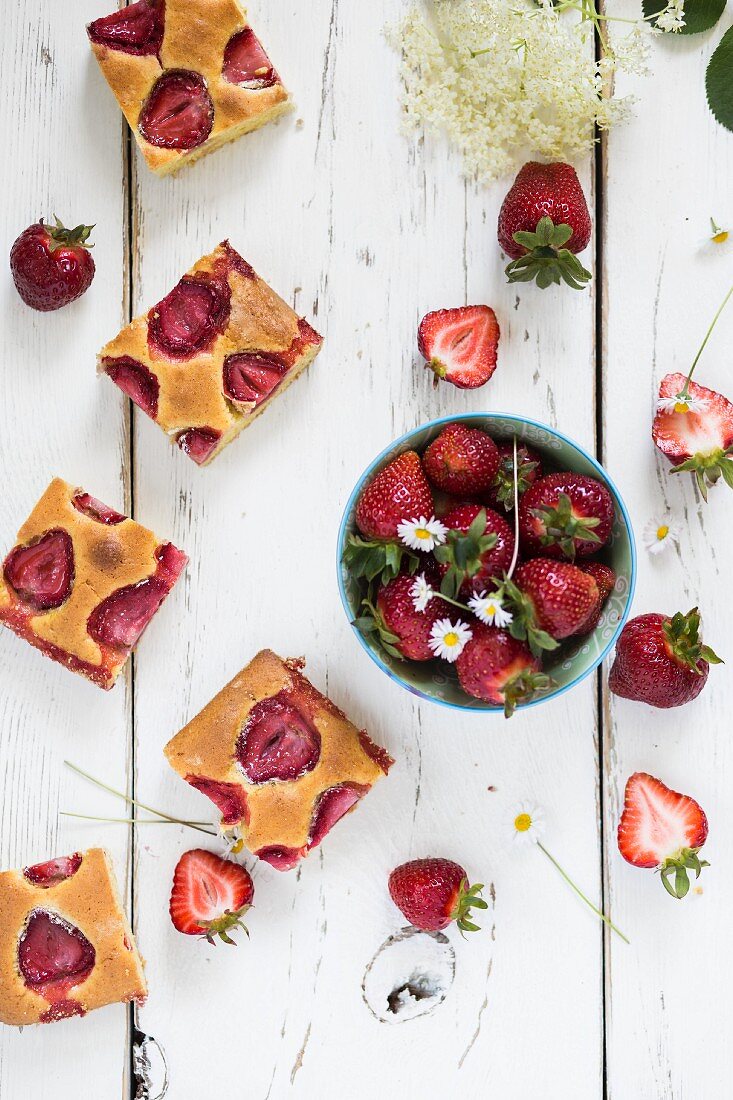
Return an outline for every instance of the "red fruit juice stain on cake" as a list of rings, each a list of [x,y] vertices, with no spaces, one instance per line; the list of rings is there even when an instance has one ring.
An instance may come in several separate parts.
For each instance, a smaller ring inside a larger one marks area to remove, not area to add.
[[[104,359],[103,368],[105,372],[126,395],[153,420],[157,419],[159,391],[160,387],[157,377],[146,367],[141,363],[127,356],[114,359]]]
[[[192,786],[210,799],[218,808],[222,816],[222,824],[229,825],[242,821],[249,822],[249,813],[245,795],[241,788],[234,784],[194,775],[186,775],[186,781]]]
[[[288,368],[274,357],[261,353],[241,353],[228,356],[223,365],[223,387],[225,395],[233,401],[250,404],[257,406],[273,393],[288,372]]]
[[[45,611],[61,606],[70,594],[74,578],[74,555],[72,539],[66,531],[59,529],[52,529],[39,538],[26,545],[14,548],[6,558],[4,566],[4,578],[22,600],[36,610]]]
[[[153,617],[180,574],[187,561],[186,556],[167,542],[156,549],[157,569],[153,575],[135,584],[122,587],[101,602],[90,615],[87,624],[88,633],[99,644],[117,650],[130,650],[134,646]]]
[[[291,693],[283,691],[272,697],[262,700],[253,707],[237,740],[235,751],[236,758],[248,780],[253,783],[262,783],[274,780],[292,781],[314,769],[320,757],[321,743],[320,734],[307,714],[297,706]]]
[[[226,279],[214,278],[204,271],[192,276],[184,276],[168,295],[149,311],[148,318],[148,343],[151,350],[166,358],[175,359],[187,359],[198,353],[208,350],[214,340],[227,327],[230,311],[230,290]]]
[[[84,982],[93,970],[96,956],[95,949],[79,929],[57,914],[41,910],[33,910],[18,943],[18,966],[26,986],[44,998],[52,1007],[42,1018],[45,1022],[84,1013],[83,1005],[67,998],[70,990]]]
[[[159,54],[163,39],[165,10],[164,0],[140,0],[89,24],[87,30],[90,40],[95,44],[138,56]]]
[[[228,82],[253,90],[268,87],[278,82],[279,78],[261,44],[250,27],[246,27],[231,38],[227,44],[224,52],[223,75]]]
[[[183,452],[197,464],[201,465],[206,462],[216,448],[221,437],[221,432],[208,427],[202,428],[190,428],[178,434],[176,438],[176,442]]]
[[[82,856],[79,852],[72,855],[50,860],[24,868],[23,875],[32,884],[42,888],[50,888],[71,877],[79,870],[82,862]]]
[[[327,834],[340,819],[347,814],[370,789],[368,785],[344,783],[325,790],[319,797],[314,810],[309,836],[308,847],[310,849],[320,844]]]
[[[117,525],[127,517],[87,493],[78,492],[72,499],[72,504],[77,511],[100,523],[107,525]]]
[[[148,143],[159,148],[186,150],[198,147],[206,141],[212,129],[214,116],[214,107],[204,79],[199,73],[178,69],[166,72],[157,81],[143,106],[138,123],[139,130]]]
[[[275,869],[285,871],[293,869],[304,855],[306,850],[305,848],[291,848],[284,846],[271,845],[260,849],[254,853],[258,858],[267,863]]]

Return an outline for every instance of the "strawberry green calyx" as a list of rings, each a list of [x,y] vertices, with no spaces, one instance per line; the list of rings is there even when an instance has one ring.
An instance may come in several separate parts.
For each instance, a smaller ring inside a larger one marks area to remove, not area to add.
[[[67,229],[55,214],[55,227],[45,224],[41,218],[40,223],[46,230],[50,238],[49,247],[52,252],[61,247],[82,247],[90,250],[95,246],[87,240],[95,226],[81,224],[72,229]]]
[[[673,656],[678,662],[685,665],[695,672],[700,673],[698,666],[699,661],[703,660],[709,664],[720,664],[724,663],[709,646],[703,645],[699,635],[700,621],[700,613],[696,606],[685,615],[678,611],[663,627],[666,641],[670,648]]]
[[[450,915],[451,921],[455,921],[461,933],[477,931],[481,928],[470,920],[472,908],[484,910],[488,909],[488,904],[480,895],[484,885],[480,883],[469,885],[468,880],[464,879],[460,886],[454,907]]]
[[[343,563],[355,578],[365,578],[369,583],[379,576],[383,585],[396,578],[405,567],[410,574],[415,573],[420,563],[418,555],[412,552],[399,542],[391,541],[366,540],[354,535],[349,535],[342,559]]]
[[[454,601],[464,581],[469,580],[478,573],[482,566],[482,556],[494,548],[497,542],[496,533],[485,534],[487,523],[487,511],[482,508],[477,514],[466,532],[450,529],[445,543],[435,548],[434,556],[439,563],[447,565],[448,569],[441,581],[441,593]]]
[[[515,470],[513,458],[510,456],[503,460],[491,486],[497,501],[501,503],[507,512],[513,510],[515,495]],[[532,482],[530,477],[539,465],[536,461],[525,460],[520,462],[516,474],[516,491],[519,496],[528,490]]]
[[[546,651],[551,651],[558,648],[560,643],[539,626],[534,606],[530,598],[507,576],[497,590],[497,597],[512,611],[513,619],[508,629],[511,636],[521,641],[526,641],[535,657],[540,657]]]
[[[554,682],[547,674],[524,669],[509,679],[500,691],[504,701],[504,716],[509,719],[513,714],[518,704],[529,702],[539,694],[554,686]]]
[[[549,216],[540,219],[534,232],[515,232],[512,240],[527,250],[525,254],[509,264],[506,269],[509,283],[535,281],[541,289],[563,282],[575,289],[582,290],[592,277],[590,272],[585,269],[574,253],[564,247],[573,235],[573,229],[566,224],[556,225]]]
[[[709,866],[708,861],[700,860],[698,853],[700,848],[683,848],[676,855],[667,857],[659,869],[662,883],[666,891],[674,898],[681,899],[685,897],[689,890],[690,886],[688,871],[692,870],[695,874],[695,879],[698,879],[703,868]]]
[[[531,509],[531,514],[540,520],[545,528],[545,533],[539,538],[543,546],[558,545],[566,556],[572,560],[575,556],[575,539],[601,544],[601,540],[593,531],[600,523],[600,519],[593,517],[579,517],[574,514],[571,499],[567,494],[561,492],[556,506]]]
[[[724,450],[719,448],[707,454],[698,452],[680,464],[672,468],[671,473],[688,472],[694,473],[697,484],[703,498],[707,503],[707,497],[708,488],[715,485],[721,477],[729,487],[733,489],[733,446]]]
[[[229,945],[238,946],[228,933],[235,928],[241,928],[249,938],[249,932],[242,918],[251,906],[246,904],[241,909],[234,911],[227,910],[219,917],[210,921],[201,921],[199,925],[207,931],[202,935],[209,943],[215,946],[217,937],[223,942]]]
[[[363,598],[362,607],[366,608],[366,612],[353,620],[352,625],[361,632],[366,634],[377,633],[382,646],[388,654],[399,660],[404,660],[404,654],[397,648],[400,638],[389,630],[380,612],[368,598]]]

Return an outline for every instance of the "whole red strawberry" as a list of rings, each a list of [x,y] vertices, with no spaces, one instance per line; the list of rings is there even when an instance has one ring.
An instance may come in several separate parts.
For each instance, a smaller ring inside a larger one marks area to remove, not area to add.
[[[700,614],[696,607],[685,615],[678,612],[670,618],[656,613],[641,615],[631,620],[625,625],[617,642],[615,659],[609,677],[609,688],[614,694],[658,708],[671,708],[690,702],[700,694],[708,678],[710,664],[720,664],[721,660],[710,647],[703,645],[700,636]]]
[[[515,546],[514,531],[503,517],[493,510],[474,503],[466,503],[451,510],[442,520],[448,531],[447,543],[436,548],[434,554],[439,564],[439,571],[449,587],[443,586],[443,593],[453,598],[458,594],[465,598],[495,588],[511,564]]]
[[[408,451],[399,455],[378,473],[362,493],[357,504],[355,520],[358,528],[367,538],[380,539],[395,539],[401,521],[433,516],[433,500],[430,487],[425,477],[419,455],[414,451]]]
[[[514,638],[507,631],[479,624],[472,624],[472,637],[464,647],[456,662],[456,669],[461,687],[471,696],[504,708],[505,717],[510,717],[518,704],[528,702],[539,692],[547,689],[551,683],[550,678],[540,671],[540,663],[524,642]]]
[[[530,161],[521,168],[501,207],[498,223],[498,238],[501,248],[512,260],[506,270],[509,282],[536,281],[540,289],[563,281],[575,289],[582,289],[592,276],[575,256],[589,244],[592,226],[587,204],[575,170],[570,165],[560,162],[545,164]]]
[[[514,444],[510,441],[501,441],[497,443],[500,459],[498,470],[488,491],[485,495],[485,502],[496,508],[502,506],[506,512],[513,510],[515,494],[514,478]],[[542,464],[540,455],[524,443],[517,446],[517,495],[521,497],[537,479],[542,477]]]
[[[462,932],[480,930],[469,919],[471,908],[487,909],[489,905],[479,896],[483,887],[482,883],[470,886],[465,870],[455,862],[442,858],[435,857],[414,860],[398,866],[389,876],[388,886],[390,895],[394,903],[410,923],[421,930],[431,932],[446,928],[454,920]]]
[[[429,646],[430,632],[435,622],[451,613],[449,605],[437,596],[433,596],[422,611],[416,610],[413,592],[416,582],[416,577],[403,574],[378,589],[376,609],[367,607],[372,612],[373,626],[367,615],[356,621],[361,630],[377,630],[383,647],[393,656],[419,661],[432,660],[435,655]]]
[[[429,368],[433,370],[435,386],[439,379],[444,379],[459,388],[477,388],[489,380],[496,369],[498,342],[501,335],[495,312],[488,306],[480,305],[438,310],[426,314],[420,323],[418,331],[418,348]]]
[[[636,772],[626,783],[624,806],[618,829],[618,845],[620,853],[626,861],[637,867],[659,870],[662,883],[669,894],[679,900],[689,892],[688,870],[694,870],[696,879],[708,863],[699,859],[699,851],[708,837],[708,822],[702,807],[689,796],[673,791],[658,779],[646,773]]]
[[[573,564],[546,558],[535,558],[519,566],[514,576],[514,588],[509,594],[514,596],[515,621],[513,633],[521,626],[525,627],[529,643],[534,653],[539,649],[556,647],[546,644],[546,636],[556,641],[578,633],[598,603],[599,593],[595,580]]]
[[[95,273],[95,264],[90,252],[88,240],[93,226],[80,225],[70,231],[56,218],[56,227],[47,226],[42,220],[23,231],[13,244],[10,255],[11,272],[18,292],[25,303],[38,311],[54,311],[79,298],[89,288]]]
[[[467,497],[487,490],[492,483],[499,468],[500,456],[497,446],[488,434],[461,422],[457,422],[446,426],[424,451],[422,460],[425,471],[432,484],[444,492]]]
[[[170,904],[170,914],[173,925],[178,931],[188,935],[199,935],[214,943],[216,935],[226,944],[235,944],[228,933],[237,926],[247,931],[241,919],[252,904],[254,886],[251,877],[243,866],[205,850],[195,849],[184,852],[175,868]]]
[[[616,580],[616,574],[610,567],[600,562],[579,562],[578,566],[582,571],[592,577],[596,582],[599,594],[597,604],[591,613],[588,619],[579,630],[578,634],[586,634],[596,629],[599,623],[604,606],[615,586]]]
[[[570,472],[550,474],[537,480],[522,497],[519,512],[520,541],[527,552],[571,560],[595,553],[607,543],[611,535],[615,513],[613,500],[607,488],[596,478]]]
[[[658,405],[652,428],[652,438],[657,447],[674,466],[672,472],[691,472],[695,477],[702,496],[707,501],[707,489],[721,478],[733,489],[733,404],[720,393],[699,385],[680,373],[667,374],[660,384]]]

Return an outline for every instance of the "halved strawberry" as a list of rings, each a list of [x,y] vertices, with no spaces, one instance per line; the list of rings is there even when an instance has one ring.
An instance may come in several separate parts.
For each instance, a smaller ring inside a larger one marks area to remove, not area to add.
[[[201,848],[184,852],[175,868],[170,903],[170,915],[174,927],[183,934],[204,936],[212,945],[217,935],[224,943],[235,944],[228,933],[238,926],[249,934],[241,919],[251,906],[254,893],[254,886],[250,874],[240,865]]]
[[[83,856],[78,852],[68,856],[55,858],[23,869],[23,875],[30,882],[42,888],[50,888],[71,877],[78,871],[82,863]]]
[[[396,538],[399,524],[404,520],[433,515],[433,497],[418,455],[415,451],[406,451],[393,460],[378,473],[362,493],[357,504],[355,521],[358,528],[367,538],[384,540]]]
[[[733,403],[718,392],[699,385],[680,373],[665,375],[660,384],[659,403],[652,426],[652,438],[658,449],[675,465],[672,472],[690,472],[694,474],[702,496],[707,501],[707,487],[715,484],[721,476],[729,487],[733,488]]]
[[[698,853],[708,837],[708,822],[702,807],[689,796],[673,791],[658,779],[646,773],[636,772],[626,783],[624,806],[618,829],[618,847],[623,859],[637,867],[659,869],[664,887],[670,895],[682,899],[689,892],[688,870],[694,870],[696,879],[708,863],[699,859]]]
[[[494,310],[485,305],[475,305],[435,311],[426,314],[420,323],[418,331],[418,349],[435,375],[435,385],[439,379],[445,379],[459,388],[476,388],[487,382],[496,370],[500,330]]]

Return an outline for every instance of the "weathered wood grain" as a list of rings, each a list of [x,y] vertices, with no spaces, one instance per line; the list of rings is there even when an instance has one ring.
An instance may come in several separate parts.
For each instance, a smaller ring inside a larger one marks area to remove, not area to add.
[[[367,1098],[385,1090],[427,1095],[488,1087],[503,1100],[566,1097],[569,1058],[577,1097],[602,1096],[601,935],[598,924],[535,851],[519,857],[509,842],[514,803],[532,797],[547,808],[551,844],[593,897],[600,894],[597,746],[594,684],[588,681],[571,696],[512,720],[456,716],[416,701],[385,679],[360,651],[340,608],[335,577],[335,540],[340,513],[360,471],[396,434],[434,416],[471,409],[502,408],[534,414],[593,446],[595,366],[593,295],[506,288],[494,232],[501,190],[477,189],[460,178],[456,157],[436,141],[406,140],[399,132],[395,59],[381,31],[404,7],[395,0],[359,6],[325,2],[306,8],[293,1],[252,7],[249,15],[297,98],[297,113],[169,181],[154,180],[137,161],[134,310],[156,301],[197,257],[225,236],[327,336],[324,350],[309,373],[208,469],[198,472],[184,456],[169,451],[155,424],[135,417],[135,496],[138,516],[168,531],[191,555],[192,565],[166,611],[178,628],[145,636],[136,663],[137,788],[144,799],[199,818],[209,805],[166,769],[161,746],[264,644],[286,655],[307,655],[309,675],[397,757],[394,772],[295,875],[255,867],[256,903],[248,921],[253,938],[236,951],[197,944],[174,934],[166,918],[171,875],[180,852],[200,841],[198,834],[148,829],[139,839],[135,886],[136,919],[153,991],[140,1020],[168,1050],[175,1100],[226,1088],[259,1099],[332,1093]],[[497,892],[487,929],[467,943],[453,933],[459,972],[448,1001],[433,1017],[392,1027],[374,1021],[360,997],[363,970],[379,944],[402,924],[386,893],[386,875],[399,861],[433,851],[455,857]],[[430,308],[486,300],[496,307],[503,330],[500,368],[490,386],[473,394],[433,387],[414,350],[417,321]]]
[[[71,6],[44,1],[11,5],[5,13],[0,56],[5,88],[0,105],[0,131],[3,136],[3,200],[0,218],[3,265],[17,234],[34,220],[58,214],[68,224],[95,222],[96,279],[86,297],[57,313],[35,313],[20,302],[6,266],[1,288],[0,459],[4,489],[0,501],[0,542],[5,549],[54,474],[83,485],[98,497],[121,509],[127,505],[128,429],[122,398],[95,377],[95,351],[122,323],[126,239],[120,114],[91,57],[83,25],[101,11],[99,0],[83,0]],[[121,806],[76,779],[62,764],[66,757],[124,788],[130,739],[130,695],[124,682],[108,695],[54,664],[4,629],[0,633],[0,857],[2,868],[22,866],[101,842],[112,851],[123,891],[129,882],[127,831],[124,826],[100,828],[58,817],[60,809],[119,815]],[[127,1094],[127,1011],[116,1005],[79,1020],[23,1030],[0,1028],[0,1096],[8,1099],[48,1095],[93,1100]]]
[[[730,663],[712,670],[707,688],[697,701],[677,710],[657,711],[622,699],[607,698],[608,730],[604,744],[605,868],[613,913],[633,941],[631,949],[611,941],[607,968],[608,1094],[610,1099],[687,1100],[728,1096],[733,1060],[727,1038],[733,1022],[728,989],[728,930],[733,891],[728,778],[733,759],[728,727],[732,677],[727,629],[732,607],[726,560],[731,530],[731,495],[721,482],[704,505],[687,477],[676,476],[651,444],[650,431],[660,378],[671,371],[687,372],[707,327],[731,282],[731,251],[705,244],[711,214],[722,222],[730,216],[731,135],[715,124],[704,101],[704,72],[709,54],[721,31],[709,35],[655,42],[652,53],[653,76],[628,85],[640,98],[635,122],[610,136],[607,149],[604,439],[607,466],[622,488],[638,537],[648,519],[670,514],[683,526],[679,548],[655,560],[640,546],[639,580],[633,613],[670,613],[700,604],[706,638]],[[678,903],[666,895],[656,875],[626,865],[617,851],[615,834],[627,778],[635,770],[645,770],[700,800],[710,819],[710,838],[704,853],[712,864],[700,880],[701,891]],[[733,314],[724,315],[695,374],[697,381],[731,395],[730,348]]]

